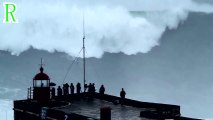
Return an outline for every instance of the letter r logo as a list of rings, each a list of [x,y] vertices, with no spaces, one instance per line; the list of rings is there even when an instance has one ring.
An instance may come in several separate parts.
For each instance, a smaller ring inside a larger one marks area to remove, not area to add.
[[[5,19],[2,21],[5,23],[12,23],[10,22],[14,23],[17,23],[18,22],[14,15],[14,14],[16,11],[16,5],[13,3],[4,3],[5,11]]]

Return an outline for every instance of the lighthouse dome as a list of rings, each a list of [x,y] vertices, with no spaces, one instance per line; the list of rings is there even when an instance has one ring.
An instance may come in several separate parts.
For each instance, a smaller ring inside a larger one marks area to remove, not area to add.
[[[32,79],[37,80],[50,80],[49,76],[45,73],[42,71],[44,70],[42,66],[40,69],[40,73],[36,74],[34,78]]]

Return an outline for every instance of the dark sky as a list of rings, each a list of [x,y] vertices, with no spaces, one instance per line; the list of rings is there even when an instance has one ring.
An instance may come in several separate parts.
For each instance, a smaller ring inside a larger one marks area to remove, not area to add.
[[[213,1],[211,0],[194,0],[194,1],[202,3],[208,3],[213,4]]]

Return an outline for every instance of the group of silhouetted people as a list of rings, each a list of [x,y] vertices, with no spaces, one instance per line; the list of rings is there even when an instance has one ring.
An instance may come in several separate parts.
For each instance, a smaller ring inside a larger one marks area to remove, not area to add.
[[[57,95],[60,96],[65,95],[74,94],[74,92],[75,88],[72,82],[70,85],[67,83],[65,84],[63,84],[63,88],[60,87],[62,86],[58,86],[57,91]],[[76,93],[79,93],[77,94],[81,93],[81,84],[79,83],[77,83],[76,88]],[[56,88],[52,87],[51,92],[52,98],[54,98],[56,96],[55,89]]]
[[[60,87],[62,86],[58,86],[57,90],[57,94],[59,97],[63,95],[65,96],[70,94],[74,94],[75,88],[72,82],[70,85],[67,83],[65,84],[63,84],[63,88]],[[95,94],[96,89],[95,88],[95,84],[93,83],[89,83],[89,85],[86,85],[85,83],[85,88],[84,92],[88,92],[91,97]],[[126,93],[122,87],[121,93],[120,91],[121,103],[124,101]],[[81,89],[81,84],[78,82],[76,85],[76,93],[79,94],[82,92]],[[101,85],[100,89],[99,87],[99,91],[100,95],[104,95],[105,91],[105,89],[104,85]],[[55,98],[56,94],[54,86],[53,88],[52,86],[51,93],[52,98]]]
[[[75,88],[72,82],[70,85],[67,83],[62,85],[64,86],[63,87],[59,86],[58,85],[57,91],[57,95],[60,96],[65,95],[65,96],[70,94],[74,94],[75,92],[74,93],[75,89]],[[81,85],[82,84],[78,83],[76,85],[76,92],[77,94],[81,93]],[[51,94],[52,98],[55,98],[56,94],[56,92],[54,91],[56,91],[54,87],[52,87],[51,90]]]
[[[95,93],[96,89],[95,88],[95,84],[93,83],[89,83],[88,87],[87,85],[88,91],[88,93]]]

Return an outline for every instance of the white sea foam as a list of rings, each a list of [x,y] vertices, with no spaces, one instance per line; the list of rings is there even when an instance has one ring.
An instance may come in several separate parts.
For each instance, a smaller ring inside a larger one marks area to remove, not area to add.
[[[128,55],[139,53],[137,52],[145,53],[149,52],[153,47],[160,44],[159,40],[166,28],[173,29],[177,28],[179,24],[187,18],[188,12],[194,12],[213,13],[213,7],[208,4],[203,4],[190,0],[157,0],[153,1],[147,0],[124,1],[118,0],[117,1],[111,0],[107,1],[101,0],[102,1],[93,0],[89,2],[85,0],[80,1],[70,0],[61,0],[52,2],[51,0],[44,1],[40,0],[32,1],[19,0],[14,1],[17,5],[17,11],[15,15],[20,22],[17,24],[1,24],[0,27],[1,32],[0,39],[0,50],[4,50],[9,51],[13,54],[17,55],[31,47],[41,50],[46,50],[50,52],[59,51],[64,52],[72,56],[76,56],[82,45],[82,16],[83,12],[85,16],[86,42],[87,50],[88,54],[87,57],[101,57],[106,52],[117,53],[122,52]],[[128,11],[135,10],[143,12],[140,16],[135,17]]]

